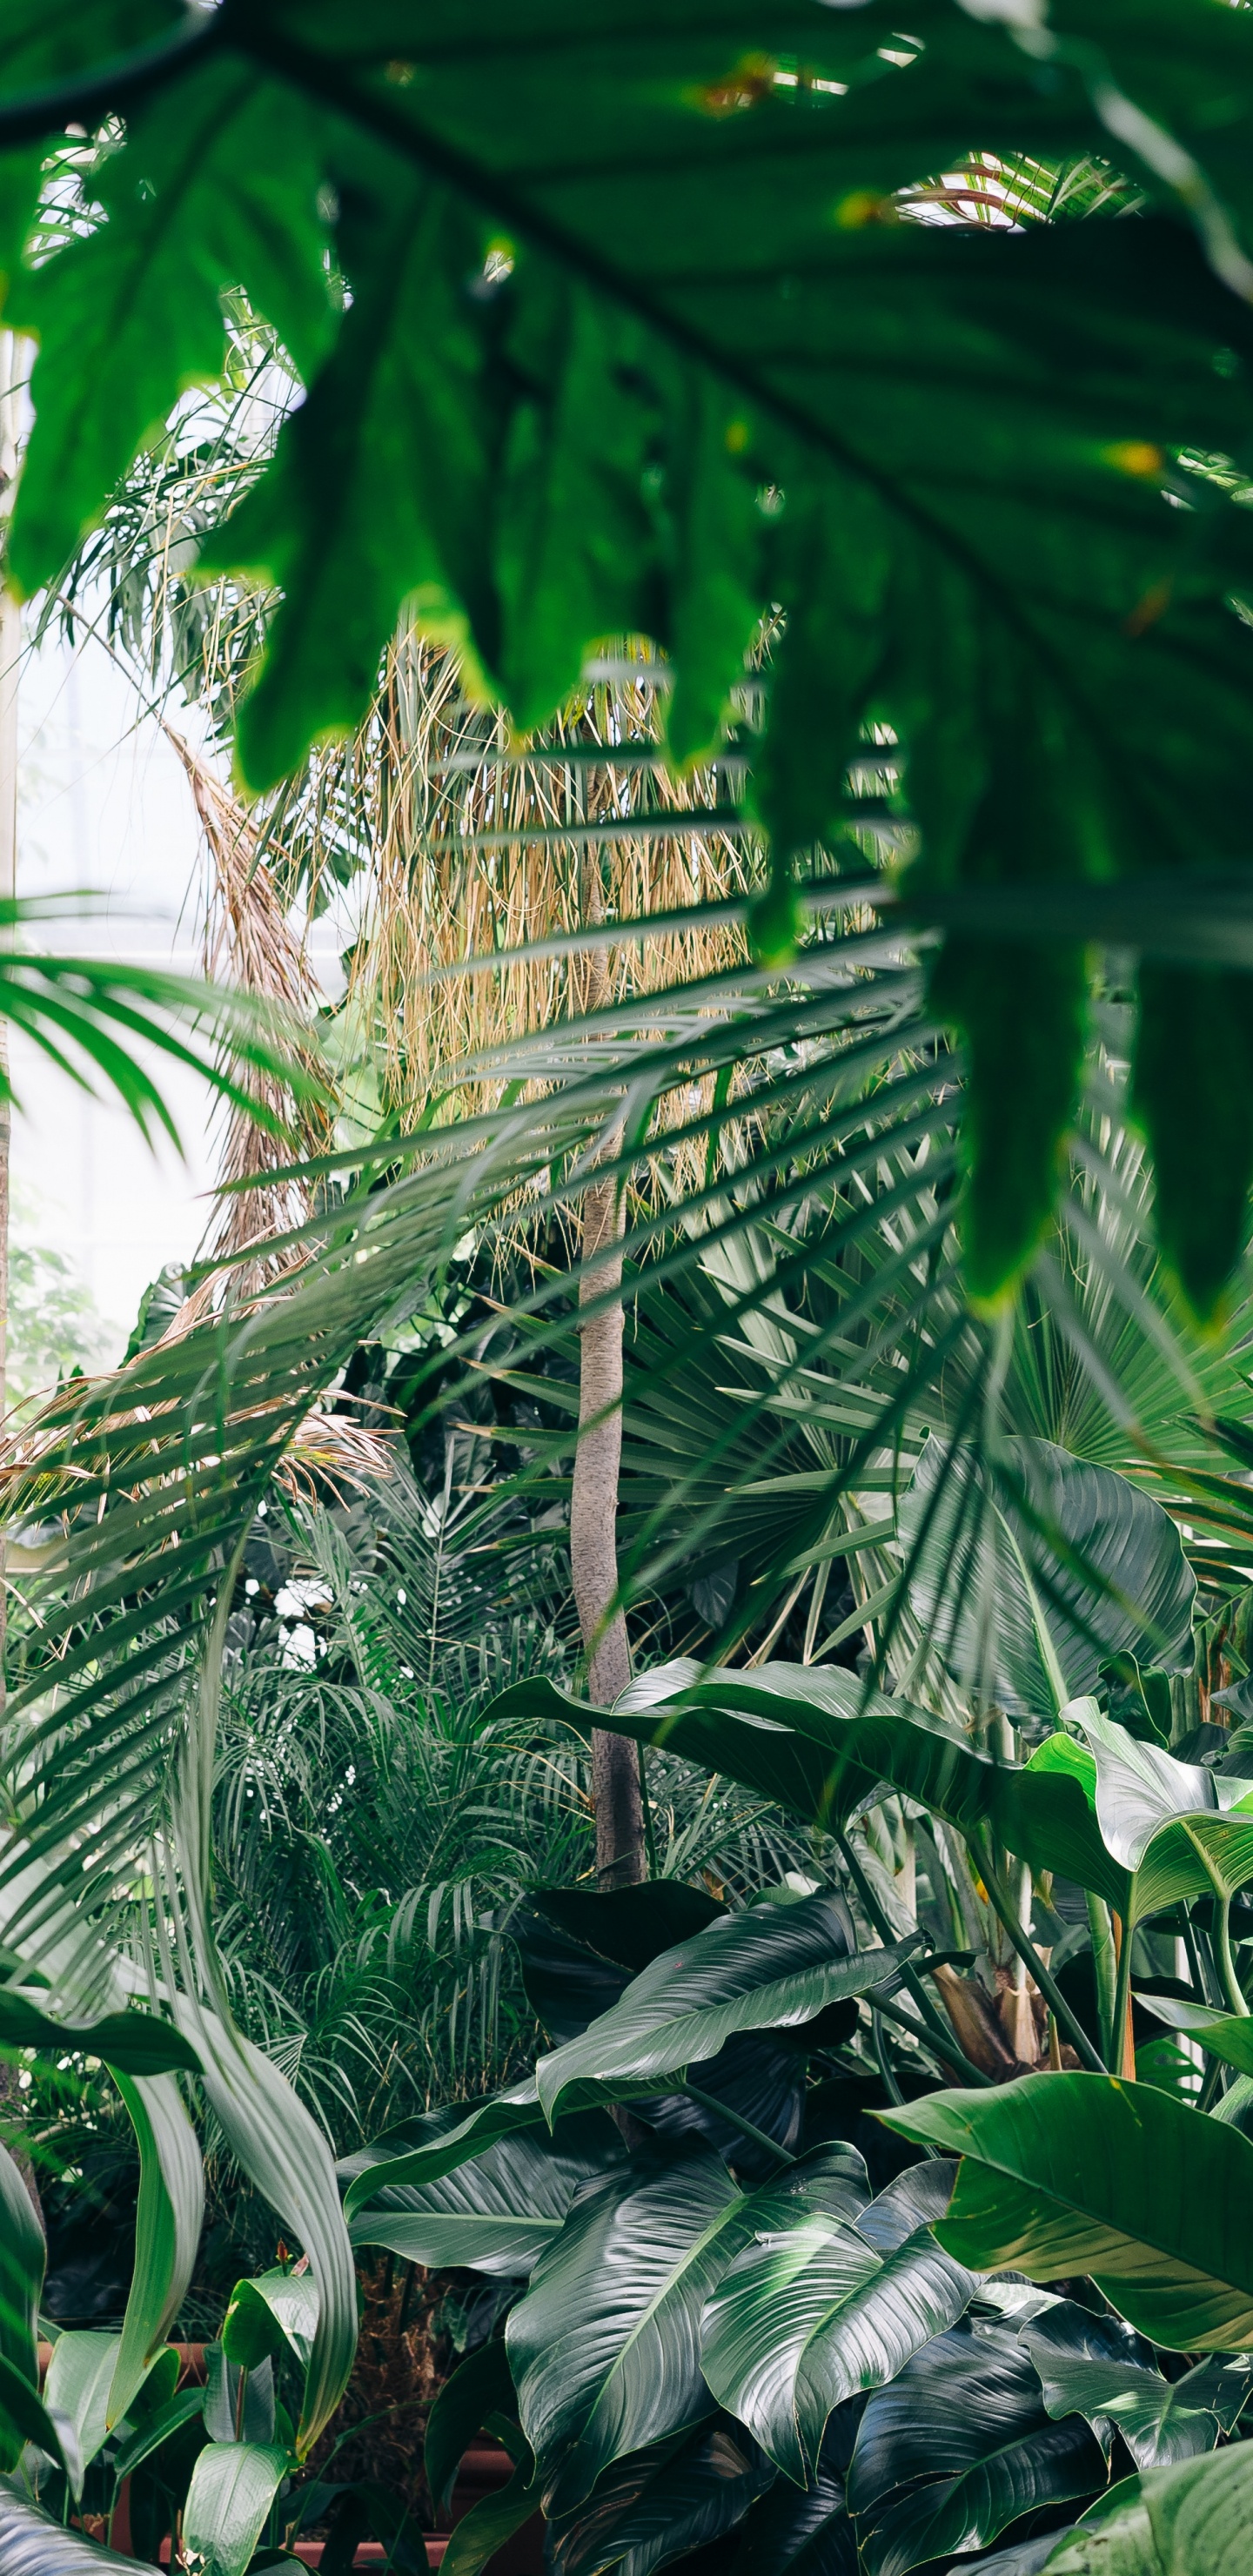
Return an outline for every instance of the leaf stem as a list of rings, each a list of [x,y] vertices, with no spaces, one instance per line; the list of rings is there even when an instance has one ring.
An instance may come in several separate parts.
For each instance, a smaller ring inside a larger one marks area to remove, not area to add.
[[[1130,2020],[1130,1979],[1132,1948],[1132,1933],[1126,1920],[1114,1914],[1113,1921],[1117,1967],[1112,2030],[1108,2061],[1110,2071],[1127,2080],[1135,2080],[1133,2037]]]
[[[762,2149],[782,2167],[790,2167],[798,2160],[780,2146],[752,2121],[715,2097],[688,2081],[684,2081],[680,2089],[687,2097],[725,2122]]]
[[[1017,1919],[977,1834],[971,1833],[967,1838],[978,1865],[980,1877],[995,1911],[1041,1992],[1067,2030],[1082,2061],[1091,2071],[1104,2074],[1108,2071],[1079,2020]]]
[[[881,2014],[909,2033],[975,2087],[990,2089],[994,2080],[967,2058],[957,2042],[923,2027],[897,2007],[876,1997],[871,2002],[872,2011]]]
[[[901,1974],[939,2053],[977,2086],[988,2080],[955,2045],[912,1960],[901,1961]],[[877,1898],[844,1830],[839,1828],[834,1837],[872,1926],[886,1946],[894,1946],[898,1938]]]
[[[1230,1894],[1215,1898],[1213,1914],[1215,1958],[1226,2000],[1232,2013],[1241,2017],[1250,2017],[1250,2008],[1240,1984],[1230,1941],[1230,1911],[1231,1899]]]

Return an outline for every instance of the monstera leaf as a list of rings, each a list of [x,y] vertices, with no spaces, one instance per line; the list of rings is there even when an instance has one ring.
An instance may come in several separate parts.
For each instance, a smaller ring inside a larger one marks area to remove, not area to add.
[[[992,1472],[973,1449],[928,1441],[899,1514],[900,1544],[907,1553],[910,1597],[915,1615],[958,1680],[996,1700],[1014,1718],[1054,1717],[1066,1702],[1094,1692],[1102,1664],[1130,1650],[1162,1672],[1189,1671],[1193,1657],[1191,1619],[1196,1583],[1174,1523],[1159,1505],[1114,1471],[1077,1459],[1050,1441],[1021,1437],[1007,1440]]]
[[[770,2458],[796,2483],[806,2486],[815,2474],[826,2425],[833,2410],[856,2392],[881,2386],[925,2343],[959,2319],[976,2287],[973,2276],[938,2247],[929,2223],[946,2210],[956,2169],[940,2160],[909,2171],[851,2220],[810,2205],[793,2191],[758,2192],[753,2239],[730,2265],[705,2308],[701,2330],[702,2369],[716,2397],[748,2426]]]
[[[956,2259],[982,2271],[1009,2264],[1038,2281],[1089,2271],[1115,2307],[1156,2343],[1179,2350],[1232,2352],[1253,2347],[1253,2255],[1245,2215],[1253,2180],[1253,2147],[1241,2134],[1146,2085],[1126,2086],[1104,2076],[1063,2073],[1020,2079],[985,2094],[944,2092],[880,2116],[906,2136],[963,2157],[948,2214],[935,2224],[939,2240]]]

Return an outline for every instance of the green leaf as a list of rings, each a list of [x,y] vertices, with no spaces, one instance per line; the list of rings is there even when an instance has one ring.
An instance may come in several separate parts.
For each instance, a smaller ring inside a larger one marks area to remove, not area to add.
[[[139,449],[159,432],[180,392],[221,374],[227,353],[220,290],[242,284],[304,368],[314,369],[334,332],[317,195],[323,175],[318,115],[280,83],[259,81],[247,63],[222,54],[128,117],[126,144],[94,184],[108,216],[100,230],[62,251],[10,294],[10,320],[42,343],[31,387],[39,427],[23,474],[9,545],[15,580],[28,595],[56,576]],[[88,406],[76,398],[86,368],[96,395]]]
[[[196,2018],[197,2039],[204,2060],[204,2089],[236,2158],[307,2255],[318,2309],[296,2441],[297,2457],[305,2458],[338,2405],[351,2370],[357,2335],[356,2281],[327,2139],[277,2067],[247,2040],[204,2012]]]
[[[277,2493],[293,2466],[291,2455],[279,2445],[210,2442],[196,2460],[182,2516],[184,2554],[195,2553],[202,2576],[244,2576]]]
[[[1247,2564],[1249,2519],[1253,2504],[1253,2449],[1241,2443],[1215,2457],[1146,2472],[1117,2486],[1103,2505],[1060,2538],[1048,2562],[1049,2576],[1239,2576]]]
[[[1135,1876],[1129,1911],[1133,1920],[1190,1896],[1212,1893],[1229,1898],[1253,1873],[1253,1796],[1246,1781],[1182,1762],[1153,1744],[1138,1741],[1089,1702],[1081,1700],[1070,1713],[1092,1748],[1096,1775],[1095,1810],[1103,1840],[1114,1857]]]
[[[6,2576],[92,2576],[92,2571],[124,2570],[124,2576],[151,2576],[151,2570],[70,2528],[64,2528],[7,2479],[0,2479],[0,2552]]]
[[[107,2423],[110,2428],[128,2414],[181,2309],[196,2263],[204,2210],[204,2176],[198,2143],[173,2074],[134,2078],[111,2069],[134,2126],[140,2157],[140,2181],[137,2212],[135,2266],[108,2400]]]
[[[972,1080],[964,1143],[972,1178],[963,1213],[966,1274],[973,1299],[996,1303],[1015,1285],[1037,1248],[1051,1217],[1061,1174],[1061,1148],[1077,1107],[1088,1016],[1088,963],[1079,944],[1038,941],[1032,946],[949,934],[932,971],[928,998],[939,1019],[955,1024],[967,1043]],[[997,781],[987,799],[994,813],[989,854],[1000,871],[1031,862],[1025,853],[997,845],[993,833],[1019,834],[1027,817],[1040,830],[1041,787],[1047,796],[1048,766],[1042,762],[1036,776]]]
[[[425,2116],[343,2162],[339,2171],[350,2178],[344,2205],[349,2220],[384,2188],[406,2186],[420,2189],[483,2153],[499,2139],[542,2126],[544,2118],[533,2078],[529,2078],[471,2107],[467,2113],[446,2110]]]
[[[551,2121],[560,2110],[658,2092],[660,2079],[714,2058],[732,2035],[745,2030],[791,2028],[811,2020],[832,2003],[886,1981],[900,1962],[896,1949],[848,1956],[847,1919],[842,1898],[822,1891],[785,1908],[749,1908],[711,1925],[677,1948],[664,1952],[629,1985],[618,2003],[575,2039],[537,2063],[536,2082],[540,2103]]]
[[[450,2538],[441,2565],[450,2564],[451,2576],[479,2576],[506,2542],[540,2510],[540,2480],[523,2465],[516,2467],[506,2485],[496,2493],[480,2498],[458,2522]]]
[[[38,2396],[37,2320],[46,2260],[46,2241],[19,2169],[7,2151],[0,2146],[0,2360]],[[6,2413],[0,2416],[0,2464],[16,2467],[27,2434]]]
[[[206,2384],[204,2394],[204,2424],[209,2440],[220,2443],[243,2442],[264,2447],[275,2442],[276,2412],[273,2361],[268,2355],[248,2370],[228,2361],[220,2342],[206,2347]]]
[[[1139,969],[1140,1014],[1134,1068],[1133,1103],[1152,1144],[1156,1186],[1155,1207],[1159,1243],[1195,1315],[1206,1321],[1215,1313],[1231,1267],[1231,1244],[1245,1231],[1253,1160],[1253,1133],[1249,1073],[1253,1068],[1253,994],[1245,974],[1145,959]]]
[[[111,2067],[133,2076],[154,2076],[174,2069],[199,2073],[199,2060],[189,2041],[177,2029],[153,2016],[129,2010],[105,2016],[92,2024],[71,2024],[54,2021],[27,1997],[10,1989],[0,1990],[0,2042],[10,2047],[31,2047],[46,2053],[82,2052],[95,2055]]]
[[[749,2518],[734,2564],[735,2576],[859,2576],[855,2527],[845,2499],[845,2474],[854,2432],[841,2424],[830,2427],[815,2477],[809,2489],[799,2490],[789,2482],[777,2484]]]
[[[956,2259],[982,2271],[1009,2265],[1043,2281],[1089,2271],[1114,2306],[1154,2341],[1172,2349],[1233,2351],[1253,2346],[1253,2268],[1243,2214],[1253,2179],[1253,2148],[1240,2133],[1151,2088],[1088,2074],[1063,2073],[1017,2080],[983,2095],[940,2092],[910,2107],[878,2115],[901,2134],[963,2157],[948,2216],[936,2224],[940,2241]]]
[[[1235,2068],[1241,2075],[1253,2077],[1253,2019],[1220,2012],[1203,2005],[1137,1991],[1136,2001],[1168,2025],[1199,2041],[1210,2054]]]
[[[828,2417],[846,2398],[892,2379],[915,2350],[960,2318],[975,2288],[973,2276],[937,2246],[929,2222],[947,2209],[955,2168],[935,2160],[905,2174],[854,2218],[812,2206],[796,2192],[770,2185],[753,2196],[753,2240],[731,2263],[705,2307],[701,2330],[701,2365],[715,2397],[746,2424],[773,2462],[800,2486],[814,2477]]]
[[[159,2452],[166,2441],[204,2414],[206,2392],[202,2386],[189,2386],[171,2395],[151,2414],[145,2414],[133,2433],[119,2445],[114,2464],[114,2474],[119,2483]]]
[[[34,2387],[12,2363],[0,2355],[0,2424],[4,2429],[6,2444],[16,2450],[19,2457],[26,2442],[35,2443],[64,2473],[74,2495],[82,2494],[83,2464],[71,2419],[57,2408],[46,2408]]]
[[[83,2473],[105,2441],[110,2428],[108,2407],[122,2339],[116,2335],[86,2331],[60,2333],[52,2349],[45,2384],[45,2402],[52,2415],[64,2418],[71,2429],[76,2462],[72,2485],[76,2501],[82,2496]]]
[[[537,2264],[527,2294],[509,2314],[506,2341],[523,2426],[545,2485],[545,2511],[564,2514],[584,2500],[602,2471],[614,2461],[707,2416],[713,2404],[699,2363],[699,2321],[709,2292],[752,2231],[753,2197],[739,2191],[721,2160],[703,2150],[665,2165],[645,2157],[581,2196],[558,2239]],[[864,2166],[851,2148],[827,2148],[775,2187],[852,2212],[865,2198]]]
[[[1192,1669],[1192,1611],[1197,1585],[1173,1521],[1157,1502],[1107,1467],[1076,1458],[1050,1441],[1024,1437],[1008,1440],[987,1468],[974,1450],[931,1439],[924,1450],[898,1516],[902,1543],[910,1549],[909,1587],[912,1606],[957,1678],[969,1688],[983,1688],[982,1658],[989,1657],[988,1690],[1012,1717],[1056,1717],[1064,1704],[1096,1689],[1102,1662],[1133,1647],[1167,1672]]]
[[[424,2446],[424,2468],[426,2481],[437,2516],[446,2512],[459,2465],[468,2447],[494,2412],[514,2408],[514,2389],[504,2344],[495,2336],[466,2357],[443,2384],[428,2415]]]
[[[773,2477],[739,2427],[724,2420],[697,2428],[689,2437],[643,2450],[609,2468],[582,2510],[553,2529],[552,2553],[555,2576],[590,2576],[590,2570],[617,2568],[622,2576],[652,2576],[653,2570],[726,2537],[739,2524]]]
[[[1039,2374],[1048,2416],[1059,2420],[1072,2413],[1084,2414],[1108,2456],[1115,2431],[1121,2435],[1139,2469],[1176,2462],[1214,2449],[1221,2426],[1210,2397],[1222,2383],[1215,2373],[1234,2373],[1236,2366],[1226,2362],[1202,2364],[1174,2383],[1164,2378],[1149,2349],[1118,2320],[1090,2314],[1069,2301],[1062,2301],[1022,2329],[1021,2340]],[[1237,2372],[1246,2393],[1249,2384],[1246,2365]]]
[[[578,2118],[561,2122],[553,2139],[523,2135],[501,2138],[452,2173],[422,2187],[386,2184],[381,2205],[354,2219],[350,2231],[353,2245],[383,2245],[407,2259],[435,2269],[464,2266],[490,2274],[526,2277],[544,2251],[560,2233],[576,2192],[589,2180],[623,2163],[621,2142],[608,2120]]]
[[[229,2363],[252,2372],[265,2358],[291,2357],[303,2371],[307,2368],[318,2319],[318,2291],[309,2272],[297,2273],[278,2268],[235,2284],[221,2330],[222,2349]]]
[[[917,2565],[982,2547],[1023,2514],[1090,2494],[1105,2484],[1105,2461],[1085,2422],[1049,2423],[1032,2361],[1015,2335],[1002,2327],[950,2330],[915,2354],[892,2384],[871,2395],[861,2422],[848,2476],[847,2499],[857,2521],[860,2558],[868,2576],[904,2576]]]

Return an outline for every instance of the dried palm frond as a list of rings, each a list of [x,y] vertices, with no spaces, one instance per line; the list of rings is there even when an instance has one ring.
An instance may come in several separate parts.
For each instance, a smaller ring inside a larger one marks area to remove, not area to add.
[[[212,868],[204,932],[204,964],[207,978],[278,1004],[296,1020],[310,1023],[319,998],[304,946],[290,924],[271,866],[259,851],[257,832],[243,806],[168,722],[163,727],[188,777]],[[237,1264],[241,1253],[306,1222],[313,1210],[308,1184],[285,1176],[291,1163],[326,1151],[332,1138],[332,1115],[324,1092],[302,1096],[272,1075],[257,1071],[246,1086],[274,1123],[263,1128],[243,1107],[233,1107],[226,1123],[215,1208],[200,1247],[200,1260]],[[304,1257],[297,1249],[269,1250],[233,1273],[233,1294],[245,1293]],[[319,1053],[312,1039],[299,1058],[312,1081],[325,1082]],[[191,1302],[198,1315],[203,1303],[203,1289]],[[182,1317],[170,1329],[186,1328]]]

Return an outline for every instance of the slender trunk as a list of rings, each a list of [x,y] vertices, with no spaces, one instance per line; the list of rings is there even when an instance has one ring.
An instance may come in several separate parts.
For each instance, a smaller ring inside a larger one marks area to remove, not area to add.
[[[611,1610],[618,1588],[616,1525],[622,1433],[623,1309],[617,1301],[580,1324],[579,1436],[573,1475],[570,1534],[573,1587],[589,1669],[589,1696],[596,1707],[611,1707],[631,1678],[629,1643],[622,1609]],[[638,1753],[632,1741],[607,1730],[592,1730],[592,1766],[598,1882],[603,1891],[640,1881],[644,1874],[644,1826]],[[623,1206],[618,1182],[609,1179],[589,1185],[583,1199],[581,1308],[621,1287]],[[604,949],[591,951],[583,979],[583,1007],[599,1008],[610,996]],[[584,867],[584,919],[602,919],[598,854],[590,853]],[[617,1132],[606,1141],[606,1154],[616,1151]]]

